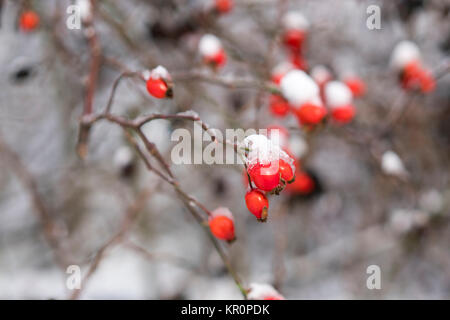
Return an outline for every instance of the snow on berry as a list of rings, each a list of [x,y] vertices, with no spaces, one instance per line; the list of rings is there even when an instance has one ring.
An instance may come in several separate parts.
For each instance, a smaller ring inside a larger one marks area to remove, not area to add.
[[[215,67],[219,67],[223,66],[226,62],[227,57],[220,40],[215,36],[211,34],[206,34],[200,39],[199,46],[199,51],[205,63],[209,64]]]
[[[389,150],[385,152],[382,156],[381,162],[381,166],[384,173],[388,175],[399,176],[404,176],[408,173],[407,172],[401,159],[394,151]]]
[[[339,81],[331,81],[326,85],[325,89],[325,93],[326,103],[332,108],[350,104],[352,103],[353,98],[351,90],[343,83]]]
[[[272,191],[280,185],[280,161],[283,160],[286,164],[290,166],[293,171],[295,170],[294,161],[286,152],[282,150],[279,144],[275,143],[270,139],[263,135],[254,134],[245,138],[242,144],[246,151],[246,163],[249,176],[256,187],[264,191]]]
[[[303,48],[303,44],[305,40],[307,31],[309,27],[309,23],[307,19],[299,12],[295,11],[290,11],[283,16],[282,21],[283,29],[284,27],[283,41],[287,48],[291,50],[291,52],[296,53],[301,53]],[[299,57],[298,55],[293,57]]]
[[[131,148],[127,146],[120,146],[122,147],[118,148],[114,154],[113,159],[114,166],[118,169],[120,169],[124,168],[128,166],[132,163],[134,158],[134,154]]]
[[[249,289],[249,291],[247,297],[250,300],[285,300],[285,298],[275,289],[270,285],[268,284],[255,283],[251,283]]]
[[[319,88],[312,78],[304,72],[300,70],[292,70],[283,77],[281,81],[281,90],[284,97],[288,100],[290,104],[296,107],[300,106],[305,103],[310,102],[315,99],[319,98]]]
[[[208,221],[211,232],[215,237],[222,240],[231,241],[235,240],[234,219],[233,215],[229,209],[224,207],[220,207],[212,211]]]
[[[352,92],[347,85],[339,81],[331,81],[326,85],[325,90],[325,99],[327,104],[332,110],[331,114],[334,120],[341,123],[346,123],[352,120],[355,113],[355,109],[353,105],[353,97]]]
[[[148,78],[146,84],[148,92],[153,96],[160,99],[165,98],[172,97],[173,93],[172,92],[172,87],[170,74],[168,73],[167,69],[162,66],[158,66],[148,73],[149,72],[143,72],[144,78]]]
[[[248,209],[256,218],[260,220],[265,221],[267,217],[267,211],[269,208],[269,203],[267,198],[263,192],[253,189],[255,190],[251,190],[246,193],[245,198],[246,205]]]
[[[293,29],[297,30],[306,31],[309,29],[310,25],[309,21],[306,18],[301,12],[297,11],[289,11],[284,15],[282,19],[282,23],[283,27],[287,30],[291,30]]]
[[[391,65],[395,70],[399,71],[403,69],[407,65],[412,62],[421,62],[421,56],[420,51],[418,47],[414,42],[408,41],[403,41],[398,43],[394,49],[391,56]]]
[[[92,17],[92,10],[91,1],[89,0],[77,0],[76,3],[77,8],[79,9],[80,17],[83,22],[85,22],[89,21]]]
[[[400,74],[403,89],[420,90],[424,93],[428,93],[434,90],[435,86],[435,80],[431,72],[424,67],[422,63],[420,51],[416,44],[410,41],[401,41],[394,49],[391,56],[391,67]]]

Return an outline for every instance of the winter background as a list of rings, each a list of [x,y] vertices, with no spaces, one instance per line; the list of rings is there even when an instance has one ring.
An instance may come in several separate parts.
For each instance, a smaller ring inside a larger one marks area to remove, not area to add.
[[[371,156],[371,146],[349,137],[364,137],[381,127],[401,91],[395,74],[389,67],[390,54],[396,43],[405,39],[414,40],[421,49],[425,64],[434,70],[450,57],[450,2],[446,0],[397,0],[393,1],[323,0],[318,1],[236,0],[233,11],[207,23],[192,18],[194,13],[204,9],[209,0],[100,1],[95,23],[104,56],[116,59],[133,71],[163,65],[171,72],[203,69],[195,47],[199,37],[207,32],[219,35],[229,56],[227,64],[218,74],[224,77],[260,77],[286,58],[284,50],[278,45],[269,66],[264,58],[275,32],[280,2],[289,10],[300,10],[311,22],[305,54],[309,65],[325,64],[337,73],[354,72],[367,82],[367,95],[356,102],[357,114],[355,121],[344,130],[331,127],[314,136],[313,144],[309,147],[294,118],[274,119],[267,109],[268,95],[253,89],[232,89],[196,80],[175,82],[174,100],[156,100],[147,94],[143,83],[125,79],[119,87],[114,103],[114,113],[132,115],[151,113],[171,114],[192,109],[213,128],[251,128],[257,119],[260,127],[276,123],[289,127],[305,157],[303,165],[318,178],[321,188],[313,197],[284,194],[270,198],[270,217],[268,223],[258,223],[245,206],[242,167],[219,165],[171,165],[182,187],[211,209],[226,205],[235,215],[237,241],[230,246],[223,245],[244,284],[263,282],[272,284],[288,299],[413,299],[450,298],[450,78],[448,73],[440,77],[433,94],[417,96],[400,122],[374,143],[380,151],[394,150],[403,161],[409,177],[401,179],[384,174],[375,158]],[[208,238],[179,200],[171,187],[147,170],[131,150],[120,127],[102,121],[92,128],[87,157],[82,161],[75,152],[90,58],[88,45],[82,30],[67,30],[65,8],[73,1],[57,0],[30,1],[41,17],[40,29],[32,33],[24,33],[17,29],[17,16],[23,1],[2,0],[0,40],[0,138],[13,151],[36,183],[36,190],[56,227],[52,229],[70,264],[79,265],[84,276],[100,250],[120,229],[128,207],[134,203],[140,191],[149,188],[150,194],[123,241],[108,248],[80,295],[81,299],[242,299],[241,295]],[[16,162],[0,150],[0,299],[66,299],[72,295],[66,287],[67,273],[57,263],[28,186],[22,183]],[[159,120],[145,126],[145,133],[170,163],[171,133],[177,126],[192,129],[192,123]],[[93,109],[98,112],[105,105],[118,71],[106,63],[101,66]],[[372,4],[381,6],[381,30],[370,30],[366,27],[367,7]],[[366,268],[373,264],[381,267],[381,290],[368,290]]]

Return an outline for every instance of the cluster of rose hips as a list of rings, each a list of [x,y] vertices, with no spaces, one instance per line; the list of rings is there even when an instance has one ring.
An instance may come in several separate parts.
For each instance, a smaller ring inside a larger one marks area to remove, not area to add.
[[[403,88],[407,90],[419,90],[423,93],[428,93],[434,90],[435,86],[435,80],[429,70],[424,67],[421,58],[420,50],[415,43],[408,41],[401,41],[394,49],[391,58],[391,65],[398,74]]]
[[[274,84],[280,86],[281,94],[271,94],[269,102],[269,110],[276,117],[284,117],[291,113],[295,116],[301,125],[310,128],[320,124],[327,117],[329,109],[332,119],[339,123],[348,123],[354,118],[355,110],[352,98],[362,96],[365,92],[365,84],[360,78],[354,75],[343,77],[342,81],[334,81],[331,73],[325,66],[316,66],[307,74],[307,64],[303,54],[309,23],[307,19],[299,12],[290,11],[282,19],[284,29],[283,34],[283,42],[289,53],[290,61],[281,63],[273,69],[271,79]]]
[[[274,68],[271,79],[273,83],[279,86],[281,90],[281,94],[271,94],[269,102],[269,109],[272,115],[281,118],[286,117],[290,112],[296,117],[300,125],[311,128],[321,123],[327,117],[328,113],[335,122],[343,124],[351,122],[355,115],[355,110],[353,98],[362,96],[365,92],[365,85],[363,81],[356,76],[347,76],[340,81],[334,80],[330,71],[325,67],[320,65],[313,68],[309,74],[297,68],[293,65],[289,63],[283,63]]]

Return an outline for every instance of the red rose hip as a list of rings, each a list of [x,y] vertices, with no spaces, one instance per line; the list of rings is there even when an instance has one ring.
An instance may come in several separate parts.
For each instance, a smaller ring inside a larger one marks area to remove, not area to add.
[[[269,209],[269,203],[267,197],[261,192],[257,190],[251,190],[245,195],[245,199],[246,205],[248,209],[257,219],[263,220],[266,218],[268,207]]]

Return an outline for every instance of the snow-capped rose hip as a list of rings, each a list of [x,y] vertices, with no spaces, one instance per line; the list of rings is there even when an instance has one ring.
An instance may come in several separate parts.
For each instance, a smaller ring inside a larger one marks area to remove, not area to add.
[[[284,30],[283,39],[284,44],[293,52],[301,52],[303,47],[304,42],[306,37],[306,33],[309,27],[309,23],[305,17],[299,12],[295,11],[291,11],[282,16],[282,22]]]
[[[256,186],[258,188],[264,191],[271,191],[276,188],[279,184],[280,179],[279,172],[279,166],[274,161],[269,163],[265,164],[258,163],[252,166],[248,170],[248,172],[252,181]]]
[[[226,54],[219,39],[215,36],[210,34],[205,34],[201,39],[199,43],[199,50],[204,62],[207,64],[212,66],[216,68],[219,68],[226,64],[227,58]]]
[[[247,167],[247,171],[254,185],[259,189],[265,191],[275,191],[277,194],[280,190],[279,186],[284,188],[284,184],[280,185],[280,160],[284,161],[288,164],[292,164],[293,161],[286,152],[282,150],[279,144],[280,140],[275,142],[263,135],[254,134],[245,138],[242,144],[246,151],[245,158]]]
[[[319,88],[313,79],[308,75],[304,72],[300,70],[290,70],[282,79],[280,85],[283,96],[287,99],[292,106],[297,107],[305,103],[310,102],[319,97]]]
[[[270,95],[269,109],[272,114],[277,117],[283,117],[287,115],[289,113],[290,109],[289,103],[282,97],[278,95]]]
[[[313,79],[304,72],[300,70],[293,70],[286,74],[281,81],[281,90],[283,95],[288,101],[293,108],[294,113],[301,124],[311,126],[319,124],[324,119],[327,114],[327,110],[323,105],[320,96],[320,91],[318,86]]]
[[[267,198],[261,191],[257,190],[251,190],[246,193],[245,198],[246,205],[248,209],[258,220],[265,221],[267,218],[267,212],[269,208],[269,203]]]
[[[416,44],[410,41],[401,41],[393,50],[391,58],[391,65],[395,71],[399,74],[401,80],[402,88],[410,90],[420,90],[424,93],[428,93],[434,90],[435,86],[435,80],[430,71],[425,68],[422,63],[420,51]]]
[[[20,16],[20,28],[24,31],[29,32],[34,30],[38,27],[40,20],[40,19],[37,13],[33,11],[29,10],[23,12]]]
[[[154,97],[160,99],[167,98],[171,98],[173,95],[171,79],[170,75],[166,69],[162,66],[158,66],[150,72],[147,76],[145,74],[144,77],[147,77],[146,82],[146,86],[149,93]]]
[[[215,0],[215,8],[217,11],[218,12],[222,14],[230,12],[233,8],[234,4],[233,0]]]
[[[220,207],[212,211],[208,221],[211,232],[215,237],[222,240],[231,241],[235,240],[234,218],[232,214],[228,208]]]
[[[325,99],[327,104],[331,109],[331,115],[333,119],[337,122],[342,123],[347,123],[351,121],[354,117],[355,113],[355,109],[353,105],[353,98],[352,93],[348,86],[341,82],[337,81],[332,81],[326,84],[325,91]]]
[[[285,298],[275,289],[270,285],[268,284],[252,283],[249,288],[247,298],[250,300],[285,300]]]

